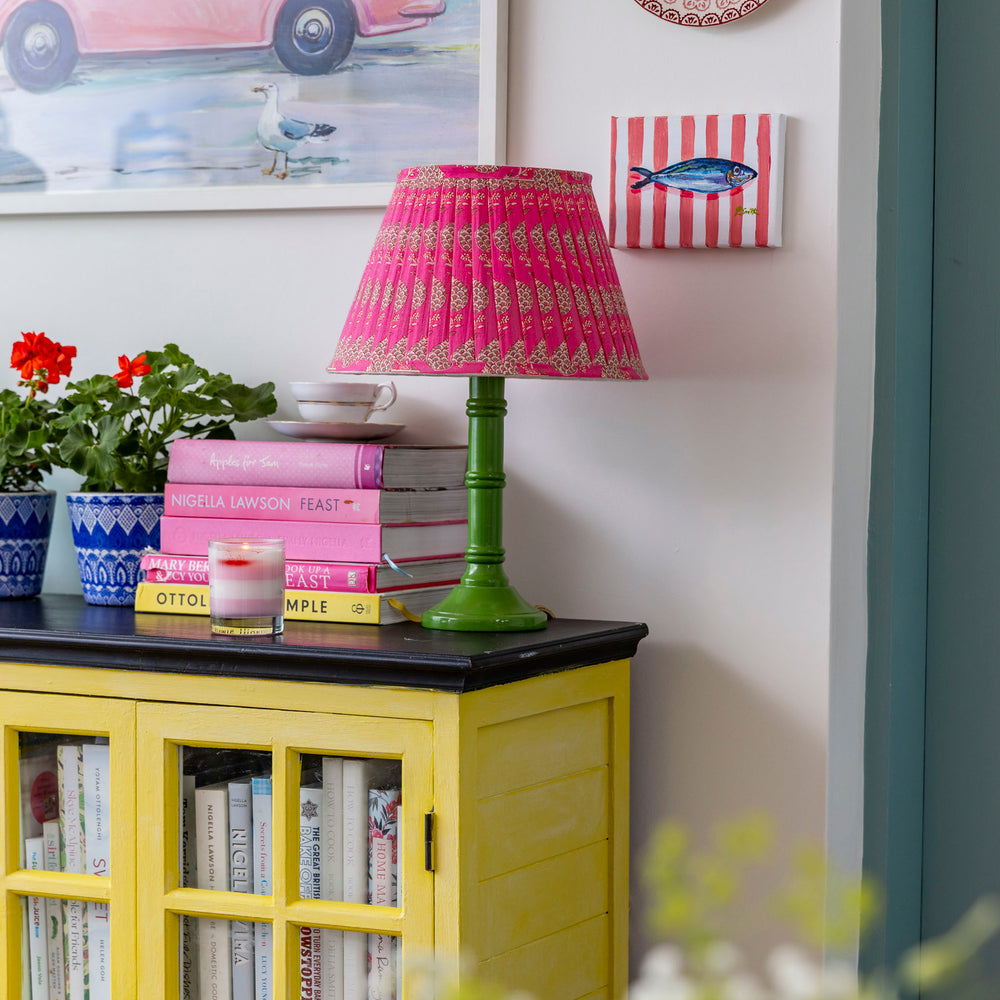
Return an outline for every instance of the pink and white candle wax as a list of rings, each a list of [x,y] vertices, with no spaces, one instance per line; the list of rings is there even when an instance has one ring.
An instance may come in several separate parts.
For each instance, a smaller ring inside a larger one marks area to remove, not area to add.
[[[258,619],[274,617],[280,620],[283,616],[285,595],[284,539],[228,538],[209,540],[209,603],[211,619]]]

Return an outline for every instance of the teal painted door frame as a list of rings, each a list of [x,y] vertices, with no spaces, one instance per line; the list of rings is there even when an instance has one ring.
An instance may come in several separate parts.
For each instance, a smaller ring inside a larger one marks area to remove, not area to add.
[[[878,928],[862,949],[862,964],[867,969],[893,968],[902,952],[920,939],[928,570],[928,521],[934,205],[935,76],[937,0],[882,0],[883,74],[880,133],[875,376],[871,500],[869,523],[869,622],[865,728],[863,868],[883,886],[887,906]]]

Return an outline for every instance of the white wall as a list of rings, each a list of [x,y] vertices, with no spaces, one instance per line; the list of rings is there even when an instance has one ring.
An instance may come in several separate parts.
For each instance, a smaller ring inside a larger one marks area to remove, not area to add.
[[[671,113],[780,112],[788,115],[783,249],[715,251],[614,251],[650,382],[624,385],[514,381],[508,386],[506,543],[509,575],[525,596],[564,616],[646,621],[651,629],[633,666],[633,842],[637,857],[657,819],[670,814],[702,828],[752,806],[774,814],[784,841],[823,838],[830,615],[836,316],[840,0],[771,0],[750,17],[715,29],[680,28],[656,19],[631,0],[510,0],[508,162],[592,171],[600,205],[607,206],[610,116]],[[322,377],[379,222],[378,209],[304,211],[5,217],[0,223],[1,314],[7,337],[32,328],[78,346],[77,372],[113,371],[117,355],[174,340],[206,364],[247,382],[274,379],[283,409],[288,409],[287,380]],[[462,380],[402,378],[396,413],[410,440],[461,441],[464,431]],[[79,592],[64,515],[56,531],[45,590]],[[641,893],[632,906],[636,951],[643,949]],[[73,478],[59,474],[52,485],[71,490]]]

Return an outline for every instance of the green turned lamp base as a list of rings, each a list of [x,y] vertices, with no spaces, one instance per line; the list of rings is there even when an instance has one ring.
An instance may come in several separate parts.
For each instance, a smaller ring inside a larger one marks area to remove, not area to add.
[[[469,458],[467,471],[469,543],[466,553],[466,571],[460,583],[440,602],[423,613],[420,623],[428,629],[480,632],[540,630],[546,627],[547,614],[524,600],[510,584],[503,570],[502,522],[504,478],[503,467],[503,422],[506,411],[503,377],[472,376],[466,410],[469,420]]]
[[[546,613],[527,603],[511,586],[475,586],[459,583],[441,602],[424,612],[421,619],[422,626],[432,629],[475,632],[539,630],[545,628],[547,621]]]

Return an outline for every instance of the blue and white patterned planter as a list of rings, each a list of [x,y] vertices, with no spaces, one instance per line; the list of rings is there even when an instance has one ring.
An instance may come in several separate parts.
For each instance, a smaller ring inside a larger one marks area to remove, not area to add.
[[[163,493],[146,494],[74,492],[66,495],[84,598],[87,603],[98,605],[134,606],[141,554],[147,548],[159,549],[160,540],[160,522],[164,509]]]
[[[0,598],[18,598],[35,596],[41,591],[52,524],[55,496],[55,491],[34,491],[19,493],[0,493]]]

